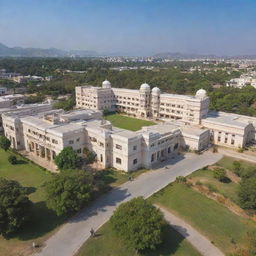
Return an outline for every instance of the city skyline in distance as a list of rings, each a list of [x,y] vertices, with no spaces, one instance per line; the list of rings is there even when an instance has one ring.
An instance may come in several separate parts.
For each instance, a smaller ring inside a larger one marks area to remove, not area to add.
[[[254,31],[256,23],[256,2],[251,0],[245,2],[240,0],[231,1],[227,0],[206,1],[200,0],[176,0],[170,1],[162,0],[158,1],[154,0],[122,1],[113,0],[107,1],[100,0],[90,1],[80,1],[62,0],[50,1],[16,0],[12,1],[0,0],[0,42],[9,47],[40,48],[54,48],[67,51],[76,50],[94,51],[101,54],[149,56],[164,52],[206,55],[228,56],[249,55],[256,55],[256,35]]]

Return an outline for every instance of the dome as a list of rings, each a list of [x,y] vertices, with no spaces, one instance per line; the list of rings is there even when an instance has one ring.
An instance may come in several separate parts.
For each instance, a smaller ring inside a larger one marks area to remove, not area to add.
[[[140,87],[140,90],[145,91],[150,91],[150,87],[147,83],[143,83]]]
[[[106,80],[102,82],[102,87],[105,88],[111,88],[111,83],[107,80]]]
[[[207,97],[207,93],[206,90],[202,89],[199,89],[196,93],[196,97],[199,98],[203,98]]]
[[[158,87],[154,87],[152,90],[152,93],[156,94],[160,94],[160,89]]]

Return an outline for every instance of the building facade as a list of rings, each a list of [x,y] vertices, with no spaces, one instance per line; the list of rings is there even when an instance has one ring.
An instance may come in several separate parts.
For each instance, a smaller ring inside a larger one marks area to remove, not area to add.
[[[195,96],[182,95],[162,93],[159,88],[155,87],[151,90],[149,85],[145,83],[141,85],[139,90],[135,90],[118,88],[112,88],[110,82],[106,80],[102,83],[102,87],[81,86],[76,88],[76,104],[77,108],[100,110],[116,111],[140,118],[148,118],[168,120],[181,120],[186,121],[189,123],[200,124],[202,118],[206,117],[208,111],[209,99],[204,90],[198,90]]]

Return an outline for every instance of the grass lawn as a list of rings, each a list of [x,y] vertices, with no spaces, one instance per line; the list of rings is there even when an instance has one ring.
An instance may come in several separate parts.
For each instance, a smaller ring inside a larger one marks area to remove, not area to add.
[[[1,237],[0,238],[0,255],[10,256],[11,255],[26,255],[29,251],[30,246],[32,241],[36,240],[51,231],[65,220],[63,217],[58,217],[50,210],[46,207],[45,202],[45,196],[44,191],[42,187],[43,183],[50,179],[52,174],[44,170],[38,166],[18,156],[17,158],[19,159],[21,163],[16,165],[11,165],[8,161],[8,156],[12,153],[6,152],[0,149],[0,177],[8,179],[12,179],[18,181],[22,186],[29,187],[31,190],[30,198],[34,203],[31,217],[28,223],[17,233],[11,237],[7,240]]]
[[[232,170],[233,168],[233,162],[235,161],[239,161],[242,165],[242,167],[246,168],[251,167],[255,167],[255,165],[256,164],[245,161],[230,157],[226,156],[223,157],[223,158],[216,163],[216,165],[218,165],[224,168],[226,168]]]
[[[218,247],[225,253],[229,253],[233,251],[236,245],[240,248],[246,248],[248,245],[247,232],[256,229],[256,223],[247,219],[238,216],[231,212],[225,207],[188,187],[182,184],[172,183],[149,199],[154,203],[157,203],[165,207],[179,216],[189,223],[203,234],[204,234]]]
[[[194,179],[198,180],[204,184],[204,185],[211,184],[217,189],[217,192],[232,200],[233,202],[238,203],[238,198],[237,191],[240,185],[231,181],[227,183],[221,182],[214,178],[213,175],[213,170],[206,170],[202,169],[195,172],[188,176]]]
[[[136,253],[136,251],[128,246],[127,243],[116,236],[108,222],[97,232],[97,236],[94,238],[90,238],[82,247],[76,256],[137,256],[141,255],[146,256],[171,256],[169,255],[178,256],[198,256],[200,255],[180,234],[174,230],[169,226],[165,228],[165,238],[163,243],[157,250],[150,252],[146,252],[142,254]]]
[[[104,115],[104,119],[109,120],[112,124],[113,126],[124,129],[134,131],[140,130],[143,126],[147,126],[154,125],[155,123],[151,121],[143,120],[125,116],[118,114],[109,114],[105,116]]]
[[[42,185],[51,178],[52,174],[44,170],[40,167],[17,155],[17,157],[20,163],[16,165],[11,165],[8,161],[8,156],[13,153],[6,152],[0,149],[0,177],[1,177],[18,181],[22,186],[30,188],[31,192],[29,197],[33,202],[34,204],[31,217],[28,223],[19,231],[7,240],[0,236],[0,255],[10,256],[17,255],[21,256],[29,254],[32,242],[33,241],[38,241],[39,243],[46,239],[52,232],[66,220],[66,216],[59,217],[51,210],[46,207],[45,198],[45,193]],[[135,177],[147,170],[143,169],[131,174],[125,173],[109,169],[103,177],[108,184],[113,187],[117,186],[127,181],[129,176]]]

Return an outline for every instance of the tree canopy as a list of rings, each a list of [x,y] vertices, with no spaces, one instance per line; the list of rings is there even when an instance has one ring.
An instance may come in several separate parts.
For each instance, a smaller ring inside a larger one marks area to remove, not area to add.
[[[32,204],[28,198],[26,194],[26,190],[18,182],[11,180],[7,180],[0,177],[0,234],[5,236],[18,230],[30,216],[30,211]]]
[[[0,136],[0,148],[1,148],[6,151],[10,148],[11,144],[10,140],[8,138],[4,136]]]
[[[47,207],[55,211],[57,215],[62,215],[72,213],[77,211],[81,209],[90,200],[92,192],[94,188],[93,180],[93,175],[84,171],[76,171],[70,172],[65,171],[52,177],[52,179],[45,184],[45,188],[47,195]]]
[[[72,147],[65,147],[57,156],[56,155],[55,162],[59,169],[62,170],[75,169],[80,167],[81,163],[81,159],[78,155],[73,149]]]
[[[126,203],[121,204],[114,213],[110,220],[111,225],[114,231],[123,239],[132,246],[135,250],[153,249],[162,242],[162,237],[163,227],[165,223],[163,216],[159,209],[158,209],[148,202],[141,197],[138,197]]]

